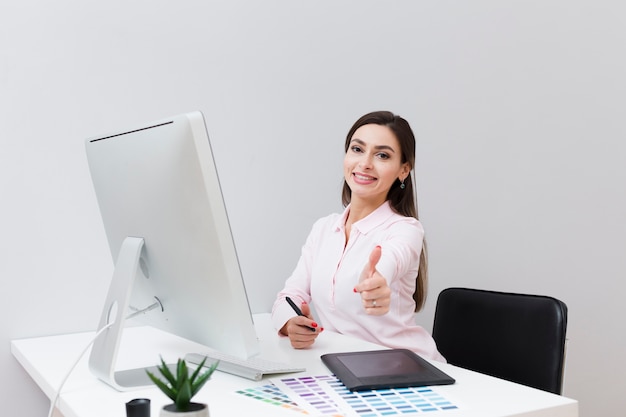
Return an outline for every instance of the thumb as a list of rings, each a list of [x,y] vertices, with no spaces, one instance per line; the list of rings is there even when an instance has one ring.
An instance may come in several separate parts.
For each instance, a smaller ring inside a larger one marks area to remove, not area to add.
[[[368,263],[365,270],[366,272],[366,277],[370,277],[373,276],[376,270],[376,266],[379,261],[381,257],[382,250],[380,245],[377,245],[372,251],[370,254]]]

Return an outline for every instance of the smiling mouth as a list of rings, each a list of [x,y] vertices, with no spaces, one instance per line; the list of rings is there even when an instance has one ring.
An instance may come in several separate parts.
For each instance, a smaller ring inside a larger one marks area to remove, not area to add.
[[[376,180],[376,178],[371,176],[357,173],[353,173],[353,176],[355,180],[355,182],[360,183],[370,183]]]

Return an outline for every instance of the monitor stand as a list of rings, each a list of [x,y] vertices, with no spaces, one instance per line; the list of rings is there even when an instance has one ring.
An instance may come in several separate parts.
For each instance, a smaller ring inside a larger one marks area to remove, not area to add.
[[[114,388],[120,391],[126,391],[154,385],[146,374],[146,368],[115,371],[117,355],[126,319],[158,307],[163,308],[159,300],[145,309],[136,312],[128,317],[123,317],[129,306],[131,293],[135,279],[141,272],[141,258],[144,246],[144,238],[128,237],[122,243],[107,296],[98,327],[98,332],[106,326],[111,326],[102,332],[94,341],[89,361],[89,368],[94,375]]]

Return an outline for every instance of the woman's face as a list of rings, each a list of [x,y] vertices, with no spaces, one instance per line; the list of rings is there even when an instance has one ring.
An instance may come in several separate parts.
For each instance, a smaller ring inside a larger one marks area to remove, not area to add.
[[[410,167],[408,163],[402,163],[402,154],[397,138],[388,127],[375,124],[368,124],[360,127],[355,131],[350,141],[344,160],[344,177],[351,190],[351,200],[359,199],[376,204],[381,204],[386,200],[389,189],[397,179],[403,180],[409,175]]]

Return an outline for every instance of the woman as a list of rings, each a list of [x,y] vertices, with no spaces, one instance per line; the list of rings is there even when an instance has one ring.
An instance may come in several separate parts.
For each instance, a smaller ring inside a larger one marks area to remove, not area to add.
[[[391,112],[381,111],[367,114],[360,118],[349,131],[345,144],[343,202],[345,209],[342,214],[333,214],[316,221],[307,239],[297,266],[278,295],[272,310],[272,322],[282,335],[288,336],[294,349],[310,347],[324,328],[392,348],[407,348],[429,359],[445,360],[439,353],[431,336],[421,327],[415,324],[414,313],[422,308],[425,299],[426,277],[426,257],[424,247],[424,230],[418,220],[411,175],[415,159],[415,138],[407,121]],[[286,300],[289,296],[297,306],[301,306],[302,316],[298,316]],[[313,319],[309,305],[313,300],[318,321]]]

